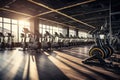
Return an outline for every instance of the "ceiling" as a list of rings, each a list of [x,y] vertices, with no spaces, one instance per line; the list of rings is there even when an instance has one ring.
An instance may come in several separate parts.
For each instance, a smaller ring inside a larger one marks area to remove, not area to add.
[[[88,31],[92,30],[105,24],[105,21],[107,21],[109,25],[110,19],[110,14],[111,16],[111,24],[110,24],[112,27],[113,33],[115,33],[120,30],[120,0],[111,0],[111,7],[110,4],[110,0],[0,0],[0,16],[4,17],[8,17],[18,19],[20,19],[24,18],[29,19],[34,17],[38,17],[41,19],[43,19],[57,22],[66,26],[72,26],[83,30]]]

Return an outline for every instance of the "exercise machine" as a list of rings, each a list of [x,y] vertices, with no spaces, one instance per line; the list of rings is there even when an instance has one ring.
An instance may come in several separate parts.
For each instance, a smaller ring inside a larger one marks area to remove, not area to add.
[[[92,62],[96,63],[95,62],[99,63],[103,65],[106,65],[106,63],[104,59],[108,58],[113,54],[113,50],[109,44],[108,39],[106,39],[106,46],[103,41],[102,43],[102,41],[100,38],[100,35],[103,30],[102,30],[99,28],[96,29],[92,31],[91,32],[91,33],[95,39],[95,45],[93,45],[89,51],[89,56],[91,56],[82,62],[85,63],[92,63],[90,62],[94,63]]]
[[[39,33],[35,34],[32,34],[31,31],[28,35],[29,39],[28,46],[28,50],[33,50],[37,52],[41,51],[41,43],[39,41],[40,34]]]
[[[14,48],[14,44],[13,40],[14,36],[10,33],[7,33],[7,37],[6,35],[7,39],[6,48],[10,50],[12,50]]]
[[[6,50],[5,49],[5,38],[4,40],[5,37],[3,33],[1,31],[0,34],[0,51]]]
[[[27,37],[27,35],[29,32],[28,28],[23,28],[23,33],[21,33],[21,45],[22,51],[26,51],[28,46],[26,41]],[[20,48],[20,50],[21,50],[21,49]]]
[[[112,43],[111,43],[116,53],[119,53],[120,51],[120,30],[114,35],[113,36]]]

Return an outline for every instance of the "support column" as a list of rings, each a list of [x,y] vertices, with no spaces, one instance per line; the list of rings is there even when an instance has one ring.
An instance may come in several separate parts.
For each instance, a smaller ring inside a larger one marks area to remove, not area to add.
[[[75,32],[76,30],[76,35],[78,38],[78,31],[80,30],[76,29]]]
[[[30,31],[35,34],[38,32],[39,32],[39,19],[37,18],[34,18],[30,19]]]
[[[111,0],[110,0],[109,5],[109,27],[110,39],[110,45],[112,41],[112,29],[111,24],[112,26],[111,21]]]
[[[66,37],[69,37],[69,26],[67,29],[67,33]]]
[[[37,18],[33,18],[31,19],[30,20],[30,30],[34,35],[34,39],[35,37],[37,41],[39,41],[39,33],[38,35],[39,31],[39,19]],[[35,36],[35,35],[36,35],[37,36]]]

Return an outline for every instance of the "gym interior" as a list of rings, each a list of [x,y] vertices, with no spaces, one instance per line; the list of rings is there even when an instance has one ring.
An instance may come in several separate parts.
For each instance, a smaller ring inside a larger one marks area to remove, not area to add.
[[[120,22],[120,0],[0,0],[0,80],[120,80]]]

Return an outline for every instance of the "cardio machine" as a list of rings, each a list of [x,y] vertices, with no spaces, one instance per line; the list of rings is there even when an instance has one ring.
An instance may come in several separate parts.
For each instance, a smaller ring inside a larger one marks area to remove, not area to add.
[[[118,30],[118,32],[114,35],[113,36],[112,42],[111,43],[114,48],[115,52],[115,53],[119,53],[120,51],[120,30]]]
[[[6,50],[5,49],[5,38],[4,40],[5,37],[3,33],[1,31],[0,34],[0,51]]]
[[[104,59],[109,58],[113,53],[113,49],[109,43],[109,41],[107,35],[105,35],[106,39],[105,38],[106,44],[103,42],[102,41],[100,38],[100,34],[102,33],[102,35],[104,31],[105,32],[103,29],[99,28],[96,29],[90,32],[93,36],[95,39],[95,45],[93,45],[89,51],[89,56],[91,56],[82,62],[85,63],[99,63],[103,65],[106,65],[106,63]]]
[[[28,46],[28,50],[33,50],[37,52],[39,52],[41,49],[41,42],[39,42],[39,37],[42,35],[38,33],[37,34],[33,34],[31,33],[29,34],[28,35],[29,39]]]
[[[6,35],[7,39],[6,48],[10,50],[12,50],[14,46],[13,37],[14,37],[11,33],[7,33],[7,37]]]
[[[28,46],[26,41],[27,37],[27,35],[29,32],[30,31],[26,28],[23,28],[23,33],[21,33],[21,45],[22,51],[26,51],[27,46]],[[20,50],[21,52],[21,49]]]

